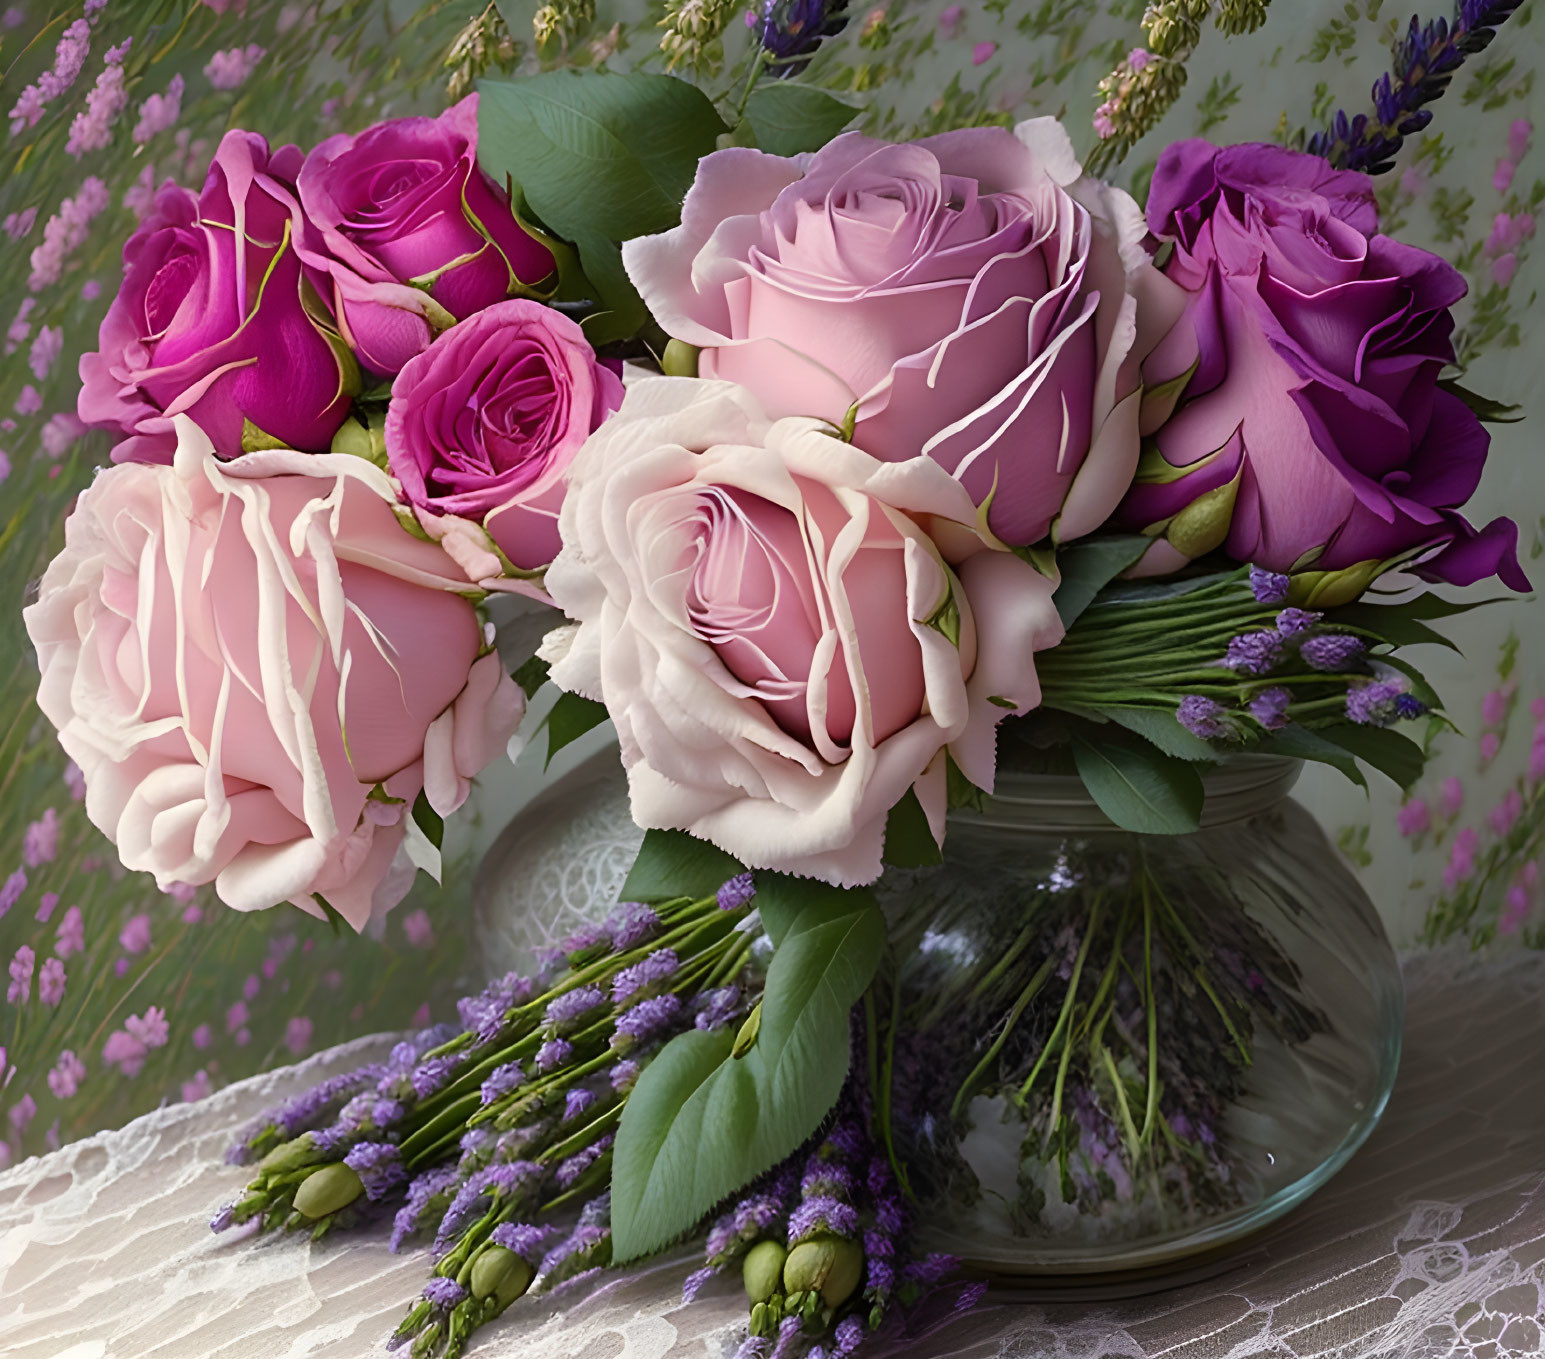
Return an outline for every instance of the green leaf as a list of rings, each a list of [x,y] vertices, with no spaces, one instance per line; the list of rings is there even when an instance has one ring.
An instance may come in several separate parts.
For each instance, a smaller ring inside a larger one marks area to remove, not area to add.
[[[715,149],[717,138],[726,128],[707,95],[689,82],[660,74],[559,70],[508,81],[479,81],[479,161],[493,177],[518,185],[521,198],[548,231],[575,244],[603,316],[588,333],[597,342],[633,333],[644,318],[643,306],[622,268],[616,243],[674,227],[700,158]]]
[[[437,851],[443,846],[444,827],[443,819],[429,803],[426,793],[421,790],[414,803],[411,812],[413,819]]]
[[[1399,606],[1386,606],[1357,602],[1327,612],[1327,620],[1335,624],[1364,630],[1385,641],[1398,646],[1429,644],[1441,645],[1457,651],[1456,644]]]
[[[1137,561],[1152,543],[1152,539],[1142,535],[1099,536],[1081,540],[1059,551],[1057,562],[1062,578],[1053,595],[1053,602],[1065,627],[1069,627],[1092,602],[1099,591]]]
[[[512,678],[522,689],[529,701],[547,681],[549,673],[549,664],[538,656],[533,655],[513,672]]]
[[[914,868],[942,863],[942,852],[932,833],[926,814],[914,790],[909,788],[906,794],[889,812],[885,831],[883,860],[885,864],[900,868]]]
[[[1198,829],[1204,796],[1200,775],[1190,763],[1166,754],[1153,745],[1132,735],[1103,730],[1091,733],[1076,729],[1071,736],[1076,769],[1097,805],[1116,825],[1133,832],[1148,834],[1184,834]]]
[[[1274,755],[1326,764],[1335,768],[1358,786],[1366,788],[1368,782],[1354,759],[1341,747],[1326,740],[1315,731],[1295,723],[1263,735],[1253,748],[1257,753]]]
[[[1405,791],[1414,785],[1423,772],[1426,757],[1420,745],[1393,729],[1338,723],[1317,729],[1318,734],[1383,773]]]
[[[946,751],[947,805],[949,809],[968,808],[979,812],[984,810],[986,793],[982,789],[970,781],[959,768],[952,757]]]
[[[744,117],[754,133],[758,147],[776,156],[790,156],[819,150],[854,119],[861,110],[837,100],[825,90],[791,81],[762,82],[752,93],[746,103]]]
[[[542,725],[548,734],[548,747],[544,768],[548,767],[556,754],[566,746],[607,719],[608,715],[604,705],[576,694],[566,692],[561,694],[550,710]]]
[[[1482,607],[1511,601],[1511,596],[1500,596],[1479,600],[1453,600],[1429,591],[1393,604],[1377,606],[1397,610],[1405,617],[1430,621],[1460,615]],[[1372,603],[1376,596],[1370,593],[1361,603]]]
[[[744,871],[743,865],[726,852],[683,831],[653,829],[646,832],[638,854],[621,889],[620,900],[650,903],[685,897],[700,899],[714,895],[723,883]]]
[[[1506,404],[1467,389],[1455,379],[1440,379],[1437,384],[1439,388],[1457,397],[1484,423],[1514,423],[1525,419],[1522,406]]]
[[[615,1261],[624,1262],[659,1249],[692,1229],[717,1203],[793,1152],[819,1125],[840,1096],[849,1066],[850,1010],[873,978],[886,942],[884,918],[870,893],[827,890],[812,894],[778,946],[768,970],[758,1031],[742,1057],[732,1056],[734,1037],[727,1031],[690,1031],[675,1037],[645,1069],[625,1106],[614,1149],[611,1216]]]
[[[1173,710],[1134,707],[1112,706],[1099,710],[1109,719],[1146,740],[1168,755],[1195,762],[1211,762],[1219,759],[1219,752],[1206,741],[1194,735],[1183,726]]]

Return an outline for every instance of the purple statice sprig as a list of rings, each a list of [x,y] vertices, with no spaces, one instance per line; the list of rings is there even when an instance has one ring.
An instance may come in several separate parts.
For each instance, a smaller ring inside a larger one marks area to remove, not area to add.
[[[773,76],[783,78],[799,75],[824,40],[842,31],[848,21],[846,0],[754,0],[752,7],[747,10],[745,20],[760,51],[760,60]]]
[[[1432,111],[1424,107],[1442,96],[1460,65],[1489,46],[1499,27],[1519,8],[1522,0],[1456,0],[1452,19],[1437,18],[1424,24],[1413,15],[1408,29],[1392,50],[1391,68],[1374,82],[1371,92],[1373,110],[1350,117],[1338,110],[1326,128],[1309,138],[1306,149],[1340,168],[1374,174],[1390,171],[1406,137],[1424,130],[1431,121]]]

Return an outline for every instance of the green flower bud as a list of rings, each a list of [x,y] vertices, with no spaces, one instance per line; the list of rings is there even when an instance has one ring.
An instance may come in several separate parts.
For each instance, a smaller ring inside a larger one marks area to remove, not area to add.
[[[1240,482],[1237,478],[1200,496],[1169,520],[1164,537],[1188,559],[1195,560],[1218,548],[1227,538]]]
[[[790,1293],[811,1290],[817,1292],[827,1305],[834,1308],[842,1304],[856,1291],[862,1278],[864,1263],[863,1251],[857,1242],[829,1235],[821,1235],[799,1243],[788,1254],[783,1276],[786,1291]]]
[[[663,353],[661,363],[663,372],[669,376],[698,377],[700,349],[681,340],[672,338],[667,344]]]
[[[747,1254],[743,1263],[743,1280],[748,1296],[753,1303],[766,1302],[778,1291],[787,1254],[785,1247],[774,1239],[759,1241]]]
[[[769,1334],[769,1310],[765,1302],[756,1302],[751,1309],[749,1321],[749,1331],[752,1336],[765,1336]]]
[[[472,1296],[480,1300],[493,1296],[501,1309],[523,1295],[531,1284],[533,1272],[529,1264],[514,1252],[503,1246],[492,1245],[477,1255],[472,1264],[470,1279],[470,1285]]]
[[[1385,562],[1374,560],[1361,562],[1339,570],[1304,572],[1290,576],[1289,602],[1297,607],[1321,610],[1342,606],[1358,599],[1383,569]]]
[[[316,1159],[314,1142],[310,1134],[306,1133],[275,1147],[257,1163],[256,1169],[258,1176],[284,1174],[301,1168]]]
[[[294,1207],[304,1216],[315,1220],[337,1211],[355,1201],[363,1192],[363,1185],[357,1172],[341,1162],[323,1166],[305,1179],[295,1192]]]

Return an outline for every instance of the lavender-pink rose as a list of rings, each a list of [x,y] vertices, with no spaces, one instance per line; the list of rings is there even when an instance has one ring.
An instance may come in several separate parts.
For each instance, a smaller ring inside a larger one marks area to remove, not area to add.
[[[677,229],[626,243],[624,264],[655,318],[671,336],[700,349],[699,373],[748,386],[773,417],[800,414],[851,427],[855,445],[888,463],[931,457],[963,483],[999,538],[1023,546],[1054,532],[1062,541],[1092,532],[1115,510],[1137,467],[1141,434],[1168,414],[1142,392],[1138,365],[1181,314],[1185,296],[1149,263],[1142,212],[1129,196],[1083,175],[1065,131],[1049,117],[1006,128],[972,128],[899,145],[845,133],[811,157],[784,159],[741,147],[715,152],[701,161]]]
[[[1171,334],[1172,347],[1195,340],[1196,365],[1174,416],[1159,431],[1121,514],[1129,525],[1159,534],[1141,569],[1161,573],[1220,545],[1229,556],[1273,570],[1320,573],[1323,586],[1354,595],[1382,564],[1420,554],[1416,571],[1429,579],[1464,585],[1494,574],[1516,590],[1529,588],[1516,557],[1516,527],[1499,518],[1477,532],[1458,511],[1478,488],[1490,438],[1464,401],[1437,383],[1453,356],[1451,308],[1465,293],[1464,279],[1442,258],[1380,234],[1373,188],[1366,175],[1334,169],[1318,157],[1267,145],[1216,146],[1193,139],[1170,146],[1159,159],[1147,202],[1150,227],[1176,244],[1166,273],[1192,293],[1188,324]],[[1152,361],[1178,366],[1161,348]]]
[[[576,322],[533,300],[514,299],[493,305],[451,328],[405,366],[394,383],[384,431],[388,461],[407,501],[427,516],[452,516],[480,523],[516,569],[536,572],[550,563],[560,547],[558,521],[568,468],[589,435],[622,403],[621,378],[599,362]]]
[[[124,247],[124,280],[101,325],[98,350],[81,356],[78,413],[87,423],[120,431],[126,437],[113,449],[113,460],[169,463],[176,444],[172,417],[185,412],[209,435],[222,458],[240,455],[249,425],[273,443],[308,452],[325,451],[349,408],[358,372],[326,311],[316,302],[316,277],[305,267],[296,250],[299,206],[292,181],[303,159],[295,146],[271,150],[257,134],[231,130],[222,140],[200,196],[168,182],[157,193],[153,211]]]
[[[477,96],[473,93],[435,118],[415,117],[383,121],[358,134],[341,134],[323,141],[307,157],[299,179],[300,200],[316,232],[316,251],[306,257],[331,275],[331,293],[346,334],[366,367],[390,376],[429,344],[436,332],[516,293],[533,290],[554,272],[554,258],[547,245],[517,220],[509,198],[477,165]]]

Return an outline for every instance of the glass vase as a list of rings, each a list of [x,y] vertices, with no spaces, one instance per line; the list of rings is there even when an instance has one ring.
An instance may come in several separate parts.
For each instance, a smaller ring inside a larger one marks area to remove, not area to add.
[[[887,1036],[875,1056],[882,1114],[932,1246],[998,1275],[1060,1275],[1145,1270],[1223,1246],[1287,1212],[1342,1167],[1378,1121],[1398,1067],[1403,1001],[1397,961],[1374,908],[1313,817],[1287,795],[1299,771],[1295,762],[1255,757],[1227,762],[1208,774],[1201,830],[1181,837],[1124,833],[1103,816],[1075,777],[1000,770],[996,792],[979,812],[951,813],[942,865],[887,873],[877,888],[890,920],[895,971]]]

